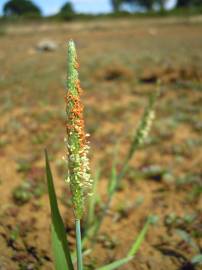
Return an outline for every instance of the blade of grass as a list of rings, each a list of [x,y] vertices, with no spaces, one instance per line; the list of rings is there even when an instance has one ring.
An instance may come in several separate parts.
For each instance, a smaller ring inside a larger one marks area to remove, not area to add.
[[[93,239],[92,240],[92,244],[96,243],[95,242],[95,237],[97,234],[99,230],[103,220],[110,205],[112,200],[112,198],[117,186],[117,179],[116,168],[116,164],[114,163],[112,167],[110,181],[109,179],[108,190],[108,197],[107,201],[104,206],[100,215],[99,216],[94,222],[93,226],[91,226],[88,230],[86,234],[87,238]]]
[[[149,226],[151,222],[150,223],[150,219],[149,217],[143,227],[134,243],[129,251],[127,255],[128,257],[132,257],[136,254],[140,247],[145,237],[148,230]]]
[[[99,268],[96,270],[112,270],[116,269],[129,262],[129,261],[133,259],[133,257],[127,257],[122,259],[121,259],[107,265]]]
[[[59,240],[57,231],[56,230],[54,225],[52,223],[51,225],[51,236],[52,248],[54,256],[54,260],[55,268],[56,270],[65,269],[72,269],[70,268],[69,268],[67,262],[66,257],[64,253],[62,242]]]
[[[66,234],[64,226],[59,210],[53,182],[53,179],[49,163],[47,151],[45,151],[46,171],[49,198],[51,210],[51,215],[52,221],[51,228],[52,244],[55,262],[55,269],[58,270],[66,269],[70,270],[74,270],[72,261],[68,244],[66,236]]]
[[[144,225],[142,229],[138,235],[138,236],[128,253],[127,256],[130,257],[134,257],[137,252],[139,249],[141,245],[144,240],[147,233],[150,225],[153,225],[157,223],[158,221],[158,216],[152,215],[150,215],[147,219],[147,220]]]
[[[111,172],[111,176],[109,182],[107,190],[108,190],[108,194],[109,198],[113,195],[115,188],[116,190],[117,184],[117,177],[116,168],[115,164],[113,164]]]
[[[117,160],[117,154],[119,150],[120,142],[119,142],[116,147],[115,149],[114,156],[114,161],[112,165],[110,178],[109,181],[107,189],[108,194],[108,198],[101,213],[97,219],[95,220],[94,218],[94,222],[93,226],[90,227],[87,232],[86,235],[87,238],[91,238],[93,239],[99,230],[102,223],[103,218],[104,218],[107,211],[111,202],[112,198],[117,186],[117,174],[116,170]],[[95,241],[91,242],[94,243],[94,242]]]
[[[126,257],[122,259],[116,261],[112,263],[97,269],[98,270],[111,270],[116,269],[132,260],[139,249],[145,237],[147,232],[148,232],[149,226],[151,223],[152,225],[152,218],[149,217],[143,227],[137,238],[129,251]]]
[[[118,159],[120,147],[121,142],[123,138],[121,139],[120,139],[115,148],[112,166],[111,171],[110,179],[109,180],[107,189],[108,193],[109,201],[113,195],[113,194],[117,187],[117,172],[116,168],[118,163]]]

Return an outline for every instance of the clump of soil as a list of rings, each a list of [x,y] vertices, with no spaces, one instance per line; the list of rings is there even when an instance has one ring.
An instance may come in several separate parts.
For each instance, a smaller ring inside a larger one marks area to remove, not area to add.
[[[155,83],[159,81],[159,82],[166,83],[173,83],[179,81],[189,81],[193,80],[196,81],[200,81],[202,76],[202,72],[195,67],[178,67],[180,68],[172,67],[168,67],[164,68],[158,67],[160,68],[146,69],[142,72],[144,73],[140,76],[140,82],[147,83]]]

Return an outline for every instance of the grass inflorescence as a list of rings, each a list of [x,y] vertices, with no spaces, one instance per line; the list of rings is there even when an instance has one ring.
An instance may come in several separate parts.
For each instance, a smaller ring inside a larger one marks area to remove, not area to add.
[[[88,156],[89,147],[87,139],[88,134],[85,133],[84,123],[83,116],[83,106],[81,102],[80,96],[82,92],[79,81],[78,76],[78,65],[76,52],[74,42],[70,40],[68,47],[68,69],[69,71],[68,75],[67,84],[68,89],[66,93],[66,106],[67,118],[66,125],[67,135],[67,139],[65,139],[67,151],[68,169],[68,180],[72,193],[72,198],[74,209],[76,219],[80,219],[83,215],[84,201],[85,196],[89,194],[91,189],[92,183],[90,172]]]

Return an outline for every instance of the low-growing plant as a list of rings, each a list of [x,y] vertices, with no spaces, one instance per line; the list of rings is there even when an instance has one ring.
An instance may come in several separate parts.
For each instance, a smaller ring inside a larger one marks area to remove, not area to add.
[[[36,199],[41,197],[45,192],[46,191],[45,187],[44,182],[39,181],[35,181],[32,179],[27,179],[24,181],[13,190],[12,195],[13,198],[16,203],[20,205],[24,204],[28,202],[33,198],[35,199],[34,202],[35,203],[37,202]]]
[[[45,151],[47,181],[51,212],[51,234],[53,251],[56,270],[61,270],[66,269],[71,270],[75,269],[74,262],[77,257],[77,270],[84,269],[82,257],[86,242],[90,240],[94,243],[98,234],[99,229],[110,205],[113,197],[119,187],[121,182],[126,174],[129,166],[130,161],[136,151],[144,142],[149,132],[154,116],[154,107],[157,96],[156,93],[151,96],[142,118],[139,124],[128,152],[121,166],[121,171],[117,172],[117,159],[113,161],[109,183],[107,189],[107,200],[102,206],[98,215],[96,214],[96,205],[100,200],[97,190],[97,183],[99,180],[101,171],[97,169],[94,182],[91,176],[88,155],[90,149],[88,140],[89,134],[85,134],[85,128],[83,116],[83,106],[80,97],[82,91],[79,80],[78,73],[78,67],[77,56],[74,41],[68,42],[68,66],[67,89],[65,94],[66,108],[66,116],[67,114],[66,125],[67,136],[65,141],[67,168],[68,174],[66,180],[70,187],[71,192],[72,206],[74,214],[76,237],[76,256],[70,252],[65,229],[62,218],[59,211],[47,151]],[[99,268],[99,270],[109,270],[116,269],[130,261],[135,255],[139,249],[144,239],[150,225],[156,221],[155,217],[149,215],[143,228],[126,256],[121,259]],[[81,221],[84,217],[84,210],[87,203],[88,207],[87,217],[84,223],[85,224],[84,233],[82,239],[80,225]]]

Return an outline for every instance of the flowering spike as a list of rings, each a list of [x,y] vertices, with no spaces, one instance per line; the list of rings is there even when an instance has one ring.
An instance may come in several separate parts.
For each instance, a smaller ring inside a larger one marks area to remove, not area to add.
[[[70,187],[72,195],[73,206],[76,219],[81,219],[83,214],[84,206],[84,199],[86,195],[90,193],[91,184],[92,182],[89,170],[89,161],[87,156],[88,154],[89,148],[84,128],[83,111],[83,106],[80,99],[81,89],[79,80],[78,75],[78,69],[77,56],[74,42],[70,41],[68,44],[68,70],[67,87],[67,91],[65,96],[66,104],[67,119],[66,124],[67,138],[65,142],[67,148],[68,170],[68,182],[70,183]]]
[[[148,105],[146,108],[142,118],[137,129],[135,136],[132,143],[127,157],[127,161],[129,161],[137,147],[143,144],[148,135],[151,128],[151,126],[155,117],[155,113],[154,108],[159,92],[153,93],[150,97]]]

